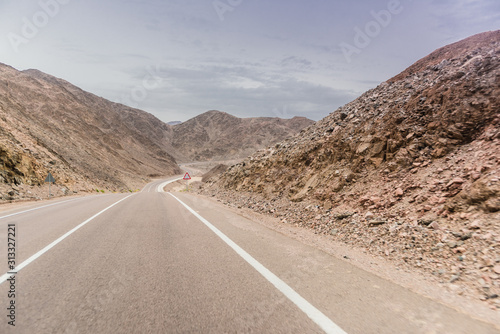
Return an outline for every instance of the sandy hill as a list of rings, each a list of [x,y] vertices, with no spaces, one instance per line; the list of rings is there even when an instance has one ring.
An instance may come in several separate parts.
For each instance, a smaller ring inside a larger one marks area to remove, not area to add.
[[[176,159],[183,162],[215,160],[225,160],[245,157],[272,144],[297,134],[304,128],[314,123],[313,121],[303,117],[295,117],[291,119],[269,118],[265,117],[255,118],[239,118],[223,112],[213,110],[204,113],[178,125],[172,126],[171,143]]]
[[[18,71],[6,65],[0,65],[0,181],[3,199],[31,196],[17,187],[41,185],[50,170],[59,185],[63,187],[64,192],[94,189],[124,190],[133,189],[144,182],[148,177],[170,175],[178,173],[179,169],[174,159],[161,145],[168,133],[169,127],[148,113],[111,102],[84,91],[67,82],[36,70]]]
[[[338,240],[367,249],[370,253],[383,256],[411,270],[423,270],[458,293],[476,296],[496,307],[500,306],[500,203],[500,30],[480,34],[437,50],[395,77],[367,92],[354,101],[342,107],[296,136],[253,155],[241,163],[231,167],[218,179],[212,178],[203,192],[224,198],[235,205],[244,206],[279,217],[285,222],[313,228],[317,233],[328,234]]]

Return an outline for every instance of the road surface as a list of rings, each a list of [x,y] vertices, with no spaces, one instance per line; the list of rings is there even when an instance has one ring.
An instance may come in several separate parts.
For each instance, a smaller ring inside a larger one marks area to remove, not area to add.
[[[0,213],[0,254],[2,274],[0,288],[0,333],[364,333],[499,333],[498,329],[359,269],[347,263],[249,220],[210,201],[185,193],[160,193],[164,180],[148,184],[140,193],[99,195],[39,204]],[[15,241],[15,249],[7,250],[8,226],[16,230],[10,241]],[[8,252],[16,260],[14,269],[8,267]]]

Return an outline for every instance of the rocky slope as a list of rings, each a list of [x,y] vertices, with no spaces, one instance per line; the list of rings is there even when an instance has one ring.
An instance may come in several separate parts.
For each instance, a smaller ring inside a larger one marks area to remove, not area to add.
[[[308,227],[342,241],[365,249],[372,254],[386,257],[401,267],[426,272],[434,279],[453,291],[486,300],[494,308],[500,307],[500,128],[500,30],[477,35],[438,50],[419,61],[405,71],[339,109],[294,137],[262,151],[231,167],[219,178],[212,178],[203,188],[202,192],[216,196],[232,205],[249,207],[281,218],[283,222]]]
[[[67,193],[74,191],[106,188],[113,191],[133,189],[146,181],[150,177],[176,174],[180,172],[174,159],[160,144],[167,136],[169,127],[148,113],[110,102],[80,89],[65,81],[35,70],[18,71],[8,66],[0,64],[0,186],[3,200],[21,197],[31,197],[29,186],[41,186],[49,170],[54,176],[59,187],[52,188]]]
[[[173,153],[177,160],[183,162],[232,159],[243,158],[259,150],[296,134],[306,127],[314,123],[313,121],[303,117],[295,117],[291,119],[269,118],[264,117],[256,118],[239,118],[223,112],[212,110],[195,117],[185,122],[172,127],[171,142]]]

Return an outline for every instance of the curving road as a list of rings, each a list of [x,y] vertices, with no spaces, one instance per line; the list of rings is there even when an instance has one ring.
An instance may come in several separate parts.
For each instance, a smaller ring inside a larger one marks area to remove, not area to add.
[[[161,192],[164,184],[172,179],[150,183],[140,193],[91,196],[28,206],[22,209],[0,213],[0,311],[0,333],[363,333],[499,333],[498,329],[405,289],[262,226],[207,200],[190,194]],[[15,226],[15,268],[9,270],[7,242],[9,225]],[[8,325],[14,315],[15,326]],[[13,300],[15,309],[8,310]]]

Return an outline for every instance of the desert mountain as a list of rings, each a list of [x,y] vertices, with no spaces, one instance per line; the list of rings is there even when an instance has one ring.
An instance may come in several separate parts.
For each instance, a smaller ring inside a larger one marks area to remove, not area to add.
[[[194,161],[223,160],[247,157],[258,150],[297,134],[304,128],[315,122],[304,117],[296,117],[288,119],[261,117],[257,118],[239,118],[223,112],[213,110],[204,113],[178,125],[172,126],[171,143],[175,157],[178,161],[189,162]]]
[[[3,199],[38,197],[29,194],[31,186],[41,186],[49,170],[53,175],[64,193],[75,191],[96,189],[121,190],[136,189],[150,178],[181,173],[174,158],[185,161],[240,158],[297,133],[314,122],[305,118],[296,117],[290,120],[275,118],[256,118],[242,119],[217,111],[207,112],[183,123],[175,122],[175,127],[164,123],[149,113],[109,101],[82,90],[66,81],[35,70],[18,71],[6,65],[0,64],[0,188]]]
[[[308,227],[342,241],[365,248],[373,254],[383,256],[411,269],[427,270],[441,280],[457,284],[455,291],[475,295],[489,301],[500,294],[498,283],[500,272],[498,247],[500,236],[500,31],[480,34],[442,48],[417,62],[406,70],[332,113],[296,136],[251,156],[241,163],[230,167],[219,179],[213,178],[205,187],[205,192],[223,198],[235,205],[248,207],[279,217],[285,222]]]
[[[42,184],[48,172],[52,173],[59,185],[65,185],[66,191],[102,188],[113,190],[133,189],[150,177],[170,175],[180,172],[174,159],[161,145],[170,129],[167,125],[148,113],[111,102],[84,91],[67,82],[36,70],[18,71],[6,65],[0,65],[0,181],[5,184],[24,185],[38,185]],[[7,191],[2,188],[2,195],[7,198],[18,192],[17,189]]]

